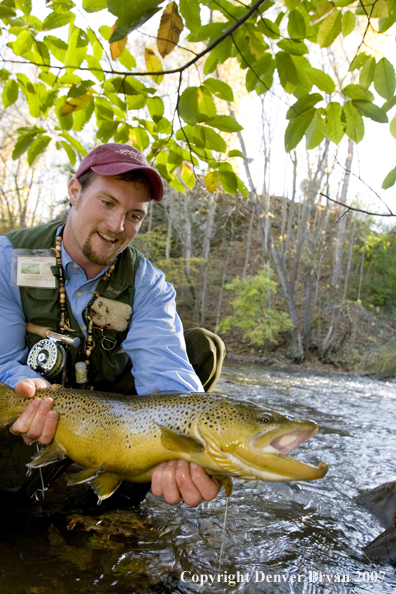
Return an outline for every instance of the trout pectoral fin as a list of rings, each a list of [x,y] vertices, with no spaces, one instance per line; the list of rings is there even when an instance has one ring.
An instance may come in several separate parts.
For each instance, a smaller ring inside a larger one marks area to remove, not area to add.
[[[66,453],[64,450],[56,440],[52,440],[54,441],[50,444],[43,450],[34,456],[31,462],[26,465],[30,468],[37,468],[49,465],[62,460],[66,458]]]
[[[112,495],[120,485],[122,481],[118,475],[111,473],[107,472],[107,473],[100,474],[96,477],[90,482],[91,486],[96,494],[100,500],[104,500]]]
[[[102,469],[98,468],[89,468],[82,471],[81,471],[68,480],[68,486],[84,483],[89,481],[93,479],[97,476],[98,476]]]
[[[192,437],[175,433],[174,431],[164,426],[158,425],[161,431],[161,442],[164,448],[168,450],[177,452],[194,453],[201,453],[204,451],[204,447],[197,440]]]

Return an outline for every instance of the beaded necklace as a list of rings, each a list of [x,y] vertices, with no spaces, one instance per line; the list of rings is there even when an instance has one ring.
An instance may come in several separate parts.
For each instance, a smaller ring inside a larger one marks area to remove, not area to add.
[[[58,277],[59,287],[60,316],[59,327],[60,334],[67,332],[74,332],[70,327],[67,312],[66,301],[65,278],[61,258],[62,233],[56,237],[56,244],[55,248],[56,256],[56,262],[59,273]],[[86,316],[88,321],[87,336],[85,343],[85,362],[88,369],[90,362],[90,358],[92,351],[95,346],[93,339],[93,318],[92,305],[96,298],[100,296],[99,292],[95,291],[94,295],[87,307],[86,312]],[[116,266],[117,257],[104,275],[102,280],[105,282],[109,280]]]

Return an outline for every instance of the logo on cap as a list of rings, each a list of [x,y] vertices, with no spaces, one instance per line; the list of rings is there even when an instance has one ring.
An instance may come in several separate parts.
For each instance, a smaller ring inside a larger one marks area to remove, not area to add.
[[[145,165],[147,161],[143,155],[137,151],[135,151],[132,149],[121,149],[121,150],[114,151],[123,155],[128,155],[128,156],[136,161],[140,162]]]

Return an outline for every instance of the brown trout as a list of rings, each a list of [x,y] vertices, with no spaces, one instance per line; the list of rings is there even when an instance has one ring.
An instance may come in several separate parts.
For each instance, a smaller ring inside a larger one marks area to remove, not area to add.
[[[54,440],[33,458],[28,467],[35,468],[45,466],[68,457],[86,469],[76,475],[68,484],[89,482],[100,499],[109,498],[123,481],[148,482],[156,465],[170,460],[181,459],[201,465],[208,474],[223,481],[227,491],[231,493],[229,477],[270,481],[310,480],[323,478],[327,471],[327,465],[322,462],[316,467],[284,455],[316,434],[319,427],[312,421],[303,421],[248,403],[238,402],[220,394],[192,393],[156,393],[143,396],[127,396],[108,393],[69,389],[53,385],[49,392],[40,392],[40,396],[50,395],[54,401],[53,408],[59,412],[59,421]],[[5,384],[0,383],[0,428],[11,424],[23,411],[29,402]]]

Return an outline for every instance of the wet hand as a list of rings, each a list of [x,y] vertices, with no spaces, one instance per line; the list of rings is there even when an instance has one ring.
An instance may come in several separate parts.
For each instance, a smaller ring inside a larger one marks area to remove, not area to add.
[[[196,506],[203,500],[209,501],[215,498],[220,490],[221,486],[220,482],[208,476],[203,468],[194,463],[189,463],[183,460],[174,460],[159,465],[154,471],[152,477],[152,491],[155,496],[163,496],[168,503],[173,504],[178,503],[182,498],[189,506]]]
[[[15,435],[20,435],[26,444],[30,444],[36,442],[43,444],[48,444],[53,440],[55,433],[58,420],[58,413],[52,410],[53,398],[47,397],[43,399],[36,398],[28,404],[25,410],[10,428],[10,432]],[[51,388],[51,384],[42,378],[30,378],[19,382],[15,386],[16,392],[25,398],[31,398],[35,395],[37,390],[46,390]]]

